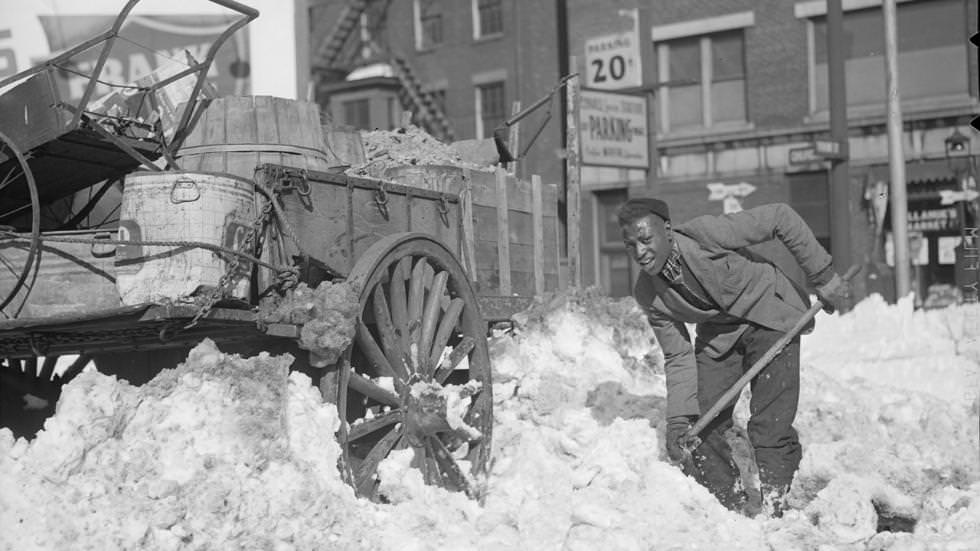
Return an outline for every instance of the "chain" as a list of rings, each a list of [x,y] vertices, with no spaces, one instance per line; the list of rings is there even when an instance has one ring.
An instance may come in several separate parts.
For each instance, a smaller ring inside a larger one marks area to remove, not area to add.
[[[375,195],[375,202],[377,207],[385,220],[389,220],[389,213],[387,205],[388,203],[388,197],[383,182],[379,182]]]
[[[236,255],[228,262],[228,268],[219,280],[217,285],[203,302],[195,315],[189,323],[182,328],[186,330],[194,327],[200,319],[208,315],[217,303],[230,294],[233,286],[243,275],[242,261],[240,256]],[[266,200],[260,212],[255,218],[239,249],[241,251],[247,251],[255,255],[258,237],[262,232],[273,212],[273,208],[271,203],[273,199]]]
[[[438,211],[441,219],[446,227],[450,227],[449,216],[449,203],[447,197],[444,195],[440,194],[438,204]]]

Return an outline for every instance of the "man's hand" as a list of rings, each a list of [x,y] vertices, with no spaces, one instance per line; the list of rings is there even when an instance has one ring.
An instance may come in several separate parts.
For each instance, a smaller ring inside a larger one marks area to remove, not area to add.
[[[824,284],[817,287],[816,292],[823,305],[823,310],[828,313],[832,313],[838,310],[845,309],[848,305],[850,298],[850,284],[838,274],[834,273],[831,279]]]
[[[680,463],[686,460],[689,454],[682,446],[682,439],[687,432],[693,425],[693,419],[688,416],[677,416],[667,419],[666,436],[666,440],[665,444],[667,453],[670,460],[675,463]]]

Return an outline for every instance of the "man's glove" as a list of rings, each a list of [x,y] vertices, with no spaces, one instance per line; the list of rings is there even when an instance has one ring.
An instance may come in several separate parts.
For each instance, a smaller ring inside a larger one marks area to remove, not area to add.
[[[688,454],[681,444],[681,440],[687,432],[693,425],[694,419],[688,416],[675,416],[667,419],[665,446],[669,459],[675,463],[679,463],[685,460]]]
[[[817,294],[823,305],[823,310],[828,313],[832,313],[838,310],[846,309],[850,299],[850,288],[849,283],[838,274],[834,273],[830,280],[816,288]]]

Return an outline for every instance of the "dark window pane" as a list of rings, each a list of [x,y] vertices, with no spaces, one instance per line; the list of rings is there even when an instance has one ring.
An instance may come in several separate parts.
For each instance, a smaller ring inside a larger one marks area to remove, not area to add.
[[[443,42],[443,23],[441,2],[438,0],[424,0],[420,2],[420,19],[422,36],[421,45],[423,49],[433,47],[439,45]]]
[[[596,198],[598,203],[599,217],[599,237],[598,241],[600,246],[606,246],[621,247],[623,240],[617,217],[616,212],[620,205],[627,201],[628,195],[626,190],[615,190],[611,191],[596,192]]]
[[[679,84],[688,85],[701,82],[701,72],[700,39],[695,37],[676,40],[668,42],[669,50],[669,82]]]
[[[899,51],[897,61],[899,73],[899,92],[903,100],[968,93],[965,10],[963,0],[934,0],[929,2],[903,3],[897,6]],[[875,8],[844,13],[847,96],[849,105],[880,105],[885,99],[884,47],[882,9]],[[825,110],[827,106],[826,18],[815,18],[814,22],[816,63],[814,87],[817,99],[816,111]]]
[[[342,103],[344,115],[344,123],[348,125],[363,129],[370,129],[370,116],[369,99],[364,99],[350,100]]]
[[[497,82],[479,86],[478,88],[480,95],[480,115],[483,123],[484,137],[491,137],[494,129],[506,120],[505,91],[503,82]]]
[[[730,79],[741,79],[745,76],[744,60],[743,35],[741,31],[729,33],[721,33],[711,36],[712,70],[712,78],[713,82]]]
[[[478,0],[479,37],[503,32],[503,21],[502,4],[501,0]]]

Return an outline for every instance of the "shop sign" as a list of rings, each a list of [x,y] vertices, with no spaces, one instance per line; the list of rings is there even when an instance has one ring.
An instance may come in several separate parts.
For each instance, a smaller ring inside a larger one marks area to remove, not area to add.
[[[909,212],[907,219],[909,230],[918,232],[927,231],[940,231],[953,230],[958,228],[958,219],[956,209],[952,207],[947,208],[918,210]]]
[[[585,50],[587,71],[585,86],[589,88],[610,90],[637,87],[642,84],[642,74],[638,35],[635,31],[606,35],[592,38],[585,41]]]
[[[592,165],[645,169],[649,167],[646,101],[644,97],[626,94],[583,90],[580,96],[579,114],[581,152],[583,164]]]

